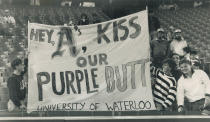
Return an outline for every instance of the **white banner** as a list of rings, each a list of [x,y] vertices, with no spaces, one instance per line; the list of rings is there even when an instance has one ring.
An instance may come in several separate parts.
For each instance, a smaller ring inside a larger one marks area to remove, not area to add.
[[[79,26],[80,31],[73,27],[58,26],[54,26],[32,23],[28,23],[29,59],[29,72],[28,105],[27,112],[36,111],[119,111],[129,111],[154,110],[155,108],[153,101],[150,76],[149,49],[148,16],[146,10],[138,13],[106,22],[92,25],[83,26]]]

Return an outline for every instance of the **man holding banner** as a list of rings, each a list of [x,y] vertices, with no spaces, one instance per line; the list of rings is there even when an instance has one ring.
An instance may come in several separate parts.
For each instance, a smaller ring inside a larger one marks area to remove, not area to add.
[[[25,109],[26,107],[23,101],[25,98],[25,94],[26,94],[25,90],[25,86],[23,80],[23,75],[20,73],[22,73],[24,69],[23,64],[21,60],[22,59],[15,59],[11,64],[12,68],[14,69],[14,73],[12,75],[8,80],[7,85],[9,89],[9,97],[10,99],[8,103],[8,111],[14,111],[20,109],[18,108],[22,109]]]

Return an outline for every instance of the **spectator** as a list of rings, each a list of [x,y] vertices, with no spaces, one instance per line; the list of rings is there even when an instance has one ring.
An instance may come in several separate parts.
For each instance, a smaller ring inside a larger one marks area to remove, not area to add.
[[[155,65],[153,66],[160,68],[163,60],[167,58],[168,57],[170,52],[168,51],[170,51],[169,47],[169,43],[166,39],[164,31],[161,27],[160,29],[157,30],[157,36],[158,36],[157,40],[153,40],[151,43],[151,55],[152,59],[151,59],[153,64]]]
[[[177,103],[179,107],[178,108],[178,112],[182,112],[186,109],[188,111],[200,111],[200,109],[204,107],[205,108],[209,107],[210,101],[209,102],[210,90],[210,81],[208,76],[204,71],[200,70],[195,70],[193,69],[190,61],[185,59],[180,61],[180,67],[183,74],[179,80],[178,82],[177,91]],[[184,100],[186,97],[186,101]]]
[[[184,39],[181,34],[181,30],[180,29],[176,29],[174,34],[174,38],[170,44],[170,51],[171,49],[172,53],[175,53],[182,57],[184,57],[187,53],[188,51],[187,50],[188,46],[186,41]]]
[[[156,33],[157,29],[161,28],[160,27],[160,23],[159,19],[155,16],[153,11],[151,9],[149,12],[149,19],[148,17],[149,25],[149,29],[151,40],[154,40]]]
[[[200,0],[195,0],[193,4],[194,9],[195,8],[199,7],[203,5],[203,2]]]
[[[88,25],[89,23],[89,19],[87,15],[83,13],[82,12],[78,25]]]
[[[23,101],[24,101],[26,93],[26,87],[24,82],[23,81],[23,77],[22,73],[24,70],[23,64],[21,60],[22,59],[16,59],[11,63],[11,67],[12,67],[14,71],[11,77],[9,77],[7,84],[7,85],[9,89],[9,99],[10,99],[8,103],[13,104],[11,105],[15,107],[11,107],[13,108],[8,110],[11,111],[12,111],[20,109],[25,109],[26,107]],[[9,105],[8,107],[10,108]]]
[[[163,61],[162,70],[164,71],[161,71],[158,69],[154,67],[151,67],[152,76],[153,74],[156,77],[155,82],[154,89],[153,94],[154,92],[154,99],[157,110],[171,110],[172,104],[174,103],[176,96],[176,81],[174,77],[172,76],[172,72],[176,66],[175,62],[174,61],[170,59],[167,59]]]
[[[201,63],[200,59],[199,61],[199,55],[198,57],[197,51],[193,50],[191,51],[190,52],[190,60],[192,64],[193,69],[200,69]]]
[[[170,25],[169,30],[167,34],[167,39],[170,43],[174,38],[174,33],[175,29],[172,25],[171,27]]]
[[[16,22],[13,16],[10,15],[9,10],[5,10],[4,13],[5,11],[4,15],[5,14],[3,18],[5,23],[9,25],[15,25],[16,23]]]
[[[93,24],[100,23],[101,22],[99,16],[95,13],[93,13],[92,16],[93,20]]]

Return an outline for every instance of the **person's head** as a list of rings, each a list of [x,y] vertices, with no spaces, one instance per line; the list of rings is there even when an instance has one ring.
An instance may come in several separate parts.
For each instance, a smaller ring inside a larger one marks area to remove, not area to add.
[[[24,70],[24,66],[22,60],[18,58],[16,59],[11,62],[11,66],[13,70],[20,72],[22,72]]]
[[[149,16],[154,16],[154,11],[153,10],[149,10]]]
[[[84,13],[82,13],[81,16],[81,20],[86,21],[88,18],[86,14]]]
[[[172,71],[176,69],[176,65],[175,61],[174,61],[171,59],[165,59],[162,64],[162,68],[163,72],[167,73],[171,73]]]
[[[179,66],[180,58],[181,57],[177,54],[176,53],[172,54],[172,57],[171,57],[175,62],[177,66]]]
[[[199,59],[199,57],[196,50],[192,50],[190,53],[190,59]]]
[[[174,33],[174,37],[176,40],[181,41],[182,38],[181,31],[180,29],[176,29]]]
[[[95,13],[92,14],[93,19],[98,19],[98,15]]]
[[[164,40],[165,33],[163,28],[159,28],[157,31],[157,35],[158,39],[162,40],[163,38]]]
[[[174,32],[175,30],[176,29],[172,26],[170,26],[169,29],[170,32]]]
[[[5,16],[9,16],[10,14],[8,9],[6,9],[5,11],[4,9],[4,14]]]
[[[187,60],[188,59],[184,59],[180,61],[180,67],[181,71],[184,75],[188,75],[188,74],[192,73],[192,65],[191,61]]]

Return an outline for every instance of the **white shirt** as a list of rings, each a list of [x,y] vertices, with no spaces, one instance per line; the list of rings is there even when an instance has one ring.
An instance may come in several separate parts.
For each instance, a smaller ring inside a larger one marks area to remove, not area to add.
[[[184,50],[183,50],[186,46],[187,48],[187,42],[184,40],[179,41],[175,40],[173,40],[170,45],[170,48],[172,52],[177,54],[181,56],[184,56],[185,54]]]
[[[178,106],[180,105],[184,105],[184,97],[186,97],[187,98],[189,102],[194,102],[203,98],[205,98],[205,94],[210,94],[210,81],[208,76],[204,71],[200,70],[194,70],[194,72],[191,78],[184,78],[184,76],[180,76],[182,77],[178,80],[177,93],[177,102]]]

